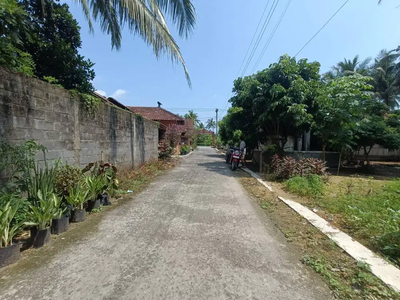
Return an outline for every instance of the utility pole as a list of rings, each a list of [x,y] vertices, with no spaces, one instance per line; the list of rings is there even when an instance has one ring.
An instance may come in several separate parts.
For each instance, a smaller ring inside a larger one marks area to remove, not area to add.
[[[217,107],[215,111],[216,113],[216,134],[218,137],[218,109]]]

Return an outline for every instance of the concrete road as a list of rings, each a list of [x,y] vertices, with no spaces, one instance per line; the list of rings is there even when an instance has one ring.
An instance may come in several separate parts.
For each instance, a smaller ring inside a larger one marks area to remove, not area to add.
[[[99,217],[81,224],[42,249],[29,251],[20,262],[6,269],[0,270],[0,299],[199,299],[332,299],[330,292],[315,274],[307,270],[299,261],[299,254],[295,252],[261,210],[246,193],[236,178],[243,175],[242,171],[232,172],[212,148],[201,148],[182,160],[181,164],[156,180],[143,192]]]

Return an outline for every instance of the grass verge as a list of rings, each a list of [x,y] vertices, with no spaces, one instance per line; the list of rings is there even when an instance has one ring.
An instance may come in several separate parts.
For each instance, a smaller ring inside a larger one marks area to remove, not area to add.
[[[310,185],[306,179],[294,177],[283,183],[285,189],[295,194],[302,196],[299,202],[313,209],[318,210],[318,214],[326,219],[372,250],[380,252],[389,258],[395,263],[400,266],[400,180],[391,180],[387,181],[375,180],[371,178],[349,177],[330,177],[327,183],[322,183],[324,188],[320,188],[321,193],[315,193],[318,189],[308,190]]]
[[[310,224],[308,222],[278,199],[276,194],[268,190],[255,179],[251,177],[244,177],[240,179],[244,187],[252,197],[265,211],[285,236],[289,242],[295,245],[302,252],[303,256],[302,262],[310,267],[315,271],[320,274],[331,289],[335,297],[339,299],[400,299],[400,295],[396,293],[389,288],[376,277],[370,273],[368,265],[358,263],[341,249],[336,244]]]

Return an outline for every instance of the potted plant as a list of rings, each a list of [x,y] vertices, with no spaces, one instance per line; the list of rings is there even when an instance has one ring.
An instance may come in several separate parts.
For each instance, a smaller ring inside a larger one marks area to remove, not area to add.
[[[19,233],[22,228],[23,222],[15,222],[14,217],[18,210],[21,200],[16,194],[5,194],[1,196],[1,202],[6,204],[0,208],[0,268],[8,265],[17,261],[20,257],[20,243],[13,244],[12,239],[13,241],[14,236]]]
[[[56,212],[53,219],[52,220],[51,229],[51,233],[57,235],[67,231],[68,230],[69,220],[68,216],[65,215],[66,208],[61,208],[61,204],[60,206]],[[57,197],[56,195],[53,196]]]
[[[101,195],[104,191],[105,182],[102,176],[86,176],[85,179],[85,184],[88,190],[88,211],[90,211],[99,207],[100,207],[101,202],[100,201],[99,195]]]
[[[37,233],[34,239],[33,244],[34,248],[39,248],[50,242],[50,228],[52,220],[57,213],[60,207],[61,201],[59,197],[52,193],[44,194],[38,189],[37,196],[38,201],[34,204],[30,204],[30,211],[28,215],[28,219],[29,221],[25,223],[26,225],[35,226],[37,227]]]
[[[102,194],[99,196],[101,200],[101,204],[105,206],[109,205],[111,204],[110,197],[115,195],[118,188],[118,181],[116,177],[116,169],[114,166],[110,166],[106,168],[104,168],[104,172],[102,173],[104,185]]]
[[[81,222],[85,220],[86,213],[84,209],[84,204],[88,199],[88,191],[85,186],[84,186],[80,183],[78,183],[75,188],[71,187],[70,187],[68,196],[66,199],[67,203],[68,203],[73,206],[72,207],[71,221],[74,222]]]

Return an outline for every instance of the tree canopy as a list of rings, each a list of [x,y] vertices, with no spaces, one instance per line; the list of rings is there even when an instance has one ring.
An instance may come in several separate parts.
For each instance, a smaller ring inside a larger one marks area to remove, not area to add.
[[[1,55],[0,64],[10,69],[43,79],[50,78],[53,83],[57,83],[68,89],[75,89],[87,93],[93,91],[92,81],[94,77],[93,63],[80,55],[78,50],[81,46],[80,27],[69,11],[68,4],[60,4],[52,0],[37,1],[33,0],[3,0],[0,5],[0,49]]]
[[[340,152],[346,149],[353,150],[363,149],[368,163],[370,150],[375,144],[390,149],[400,149],[400,114],[394,110],[398,105],[400,82],[399,55],[398,50],[387,51],[383,49],[372,63],[370,58],[361,61],[357,55],[352,59],[346,59],[334,66],[330,72],[321,76],[319,72],[319,62],[309,62],[305,59],[297,61],[288,55],[281,56],[278,62],[253,75],[236,79],[233,84],[233,96],[229,101],[232,105],[227,114],[219,123],[221,140],[225,143],[236,143],[240,137],[244,137],[249,146],[255,148],[259,143],[268,144],[278,153],[282,155],[289,137],[297,138],[311,129],[312,135],[316,137],[324,153],[327,146]]]

